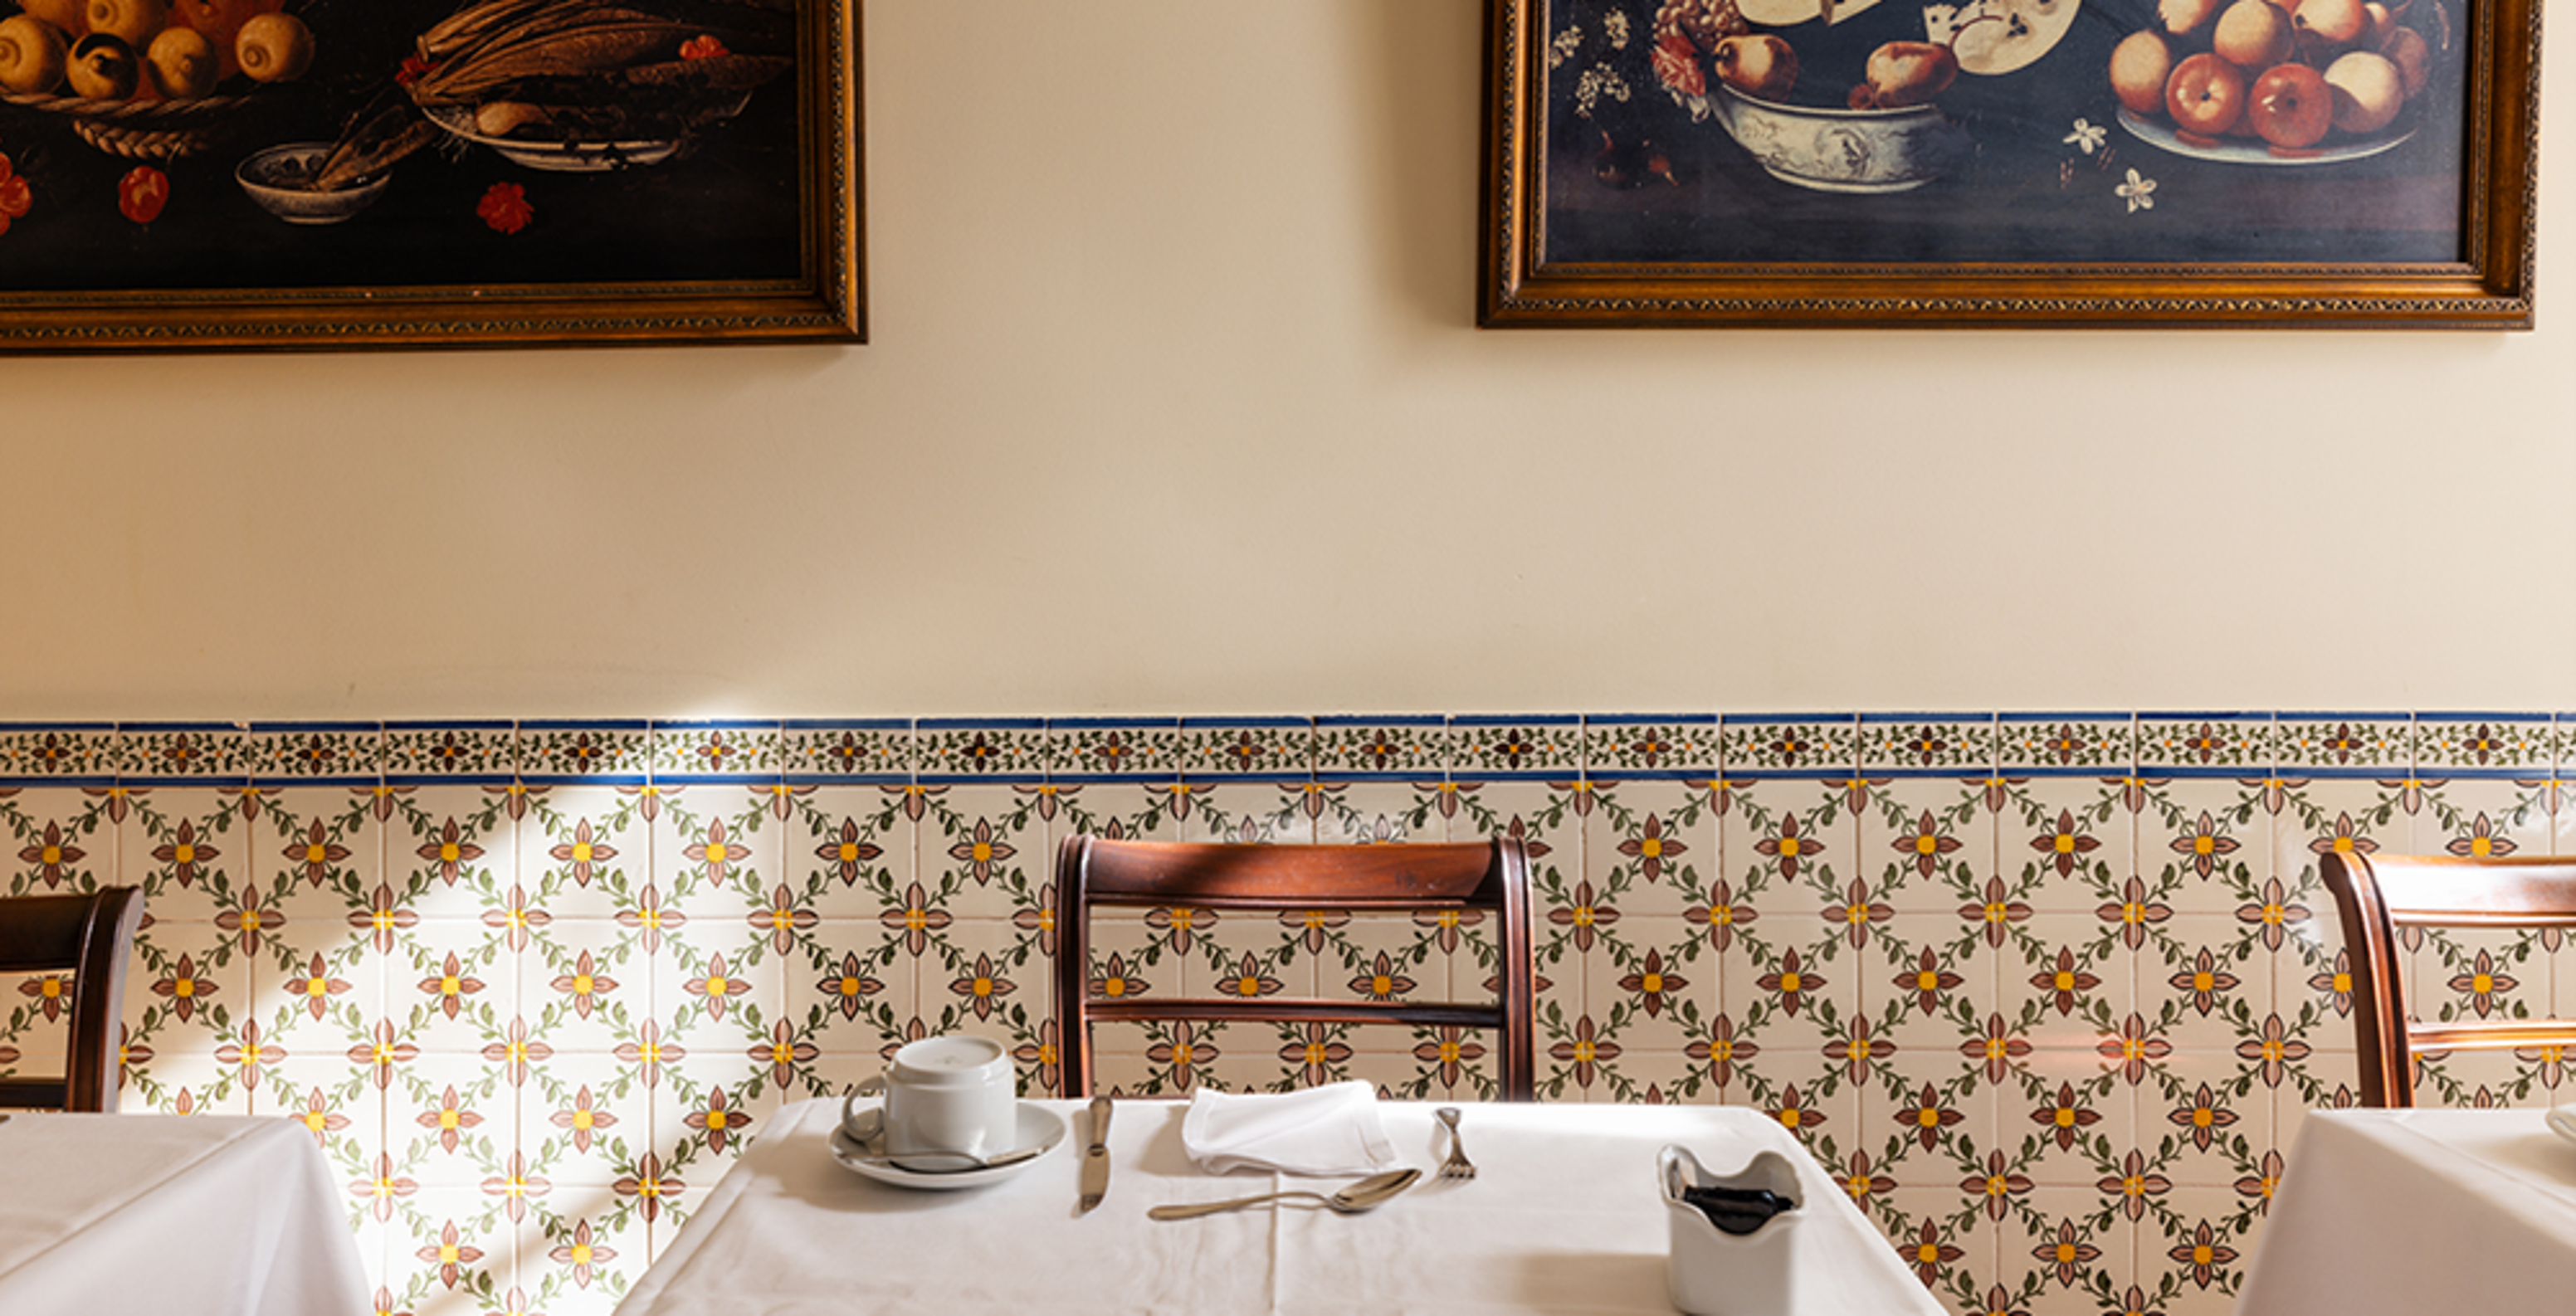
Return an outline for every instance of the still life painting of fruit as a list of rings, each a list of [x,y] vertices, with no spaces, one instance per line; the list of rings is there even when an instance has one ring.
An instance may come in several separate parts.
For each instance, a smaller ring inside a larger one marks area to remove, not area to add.
[[[798,47],[800,0],[0,0],[0,126],[0,294],[137,289],[468,288],[792,279],[801,271]]]
[[[1543,22],[1545,257],[1556,262],[2044,262],[2159,264],[2460,261],[2466,92],[2463,0],[1532,0],[1533,22]]]

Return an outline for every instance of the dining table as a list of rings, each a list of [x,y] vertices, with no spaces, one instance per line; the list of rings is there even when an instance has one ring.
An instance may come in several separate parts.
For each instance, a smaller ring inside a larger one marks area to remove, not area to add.
[[[1478,1173],[1444,1178],[1437,1169],[1451,1145],[1432,1104],[1382,1100],[1373,1107],[1396,1161],[1425,1171],[1417,1184],[1364,1214],[1341,1214],[1305,1200],[1177,1220],[1151,1219],[1150,1208],[1290,1189],[1333,1190],[1359,1177],[1312,1178],[1253,1168],[1210,1174],[1183,1145],[1184,1100],[1118,1099],[1108,1120],[1106,1192],[1095,1210],[1082,1209],[1082,1169],[1093,1116],[1081,1101],[1022,1102],[1063,1132],[1044,1155],[1010,1168],[972,1171],[978,1186],[939,1192],[854,1171],[833,1153],[842,1105],[827,1098],[789,1105],[720,1180],[618,1308],[618,1316],[783,1316],[825,1312],[1282,1314],[1366,1312],[1447,1316],[1560,1313],[1612,1316],[1676,1311],[1666,1271],[1675,1232],[1657,1169],[1664,1148],[1681,1147],[1713,1171],[1764,1160],[1794,1167],[1798,1225],[1778,1236],[1796,1300],[1772,1316],[1938,1316],[1942,1309],[1845,1192],[1776,1119],[1740,1107],[1459,1103],[1459,1140]]]
[[[2238,1316],[2373,1316],[2441,1312],[2502,1316],[2576,1311],[2576,1120],[2562,1115],[2560,1133],[2542,1110],[2372,1109],[2314,1112],[2299,1127],[2236,1309]]]
[[[256,1117],[21,1112],[0,1116],[0,1312],[13,1316],[95,1316],[99,1313],[168,1312],[202,1316],[353,1316],[373,1307],[341,1195],[311,1134],[294,1120]]]

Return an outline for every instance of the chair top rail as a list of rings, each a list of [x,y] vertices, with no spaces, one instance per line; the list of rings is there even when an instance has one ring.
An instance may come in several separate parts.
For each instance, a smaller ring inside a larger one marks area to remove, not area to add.
[[[1102,1021],[1249,1018],[1361,1023],[1389,1021],[1493,1027],[1503,1023],[1503,1012],[1498,1006],[1445,1002],[1392,1002],[1266,997],[1256,1002],[1219,997],[1172,997],[1117,1000],[1094,999],[1085,1007],[1088,1017]]]
[[[1304,856],[1293,878],[1282,878],[1273,863],[1275,850],[1261,846],[1091,840],[1083,865],[1083,886],[1091,903],[1157,903],[1214,907],[1369,908],[1431,903],[1498,904],[1501,884],[1494,845],[1445,843],[1317,848]]]
[[[2550,857],[2510,857],[2479,859],[2445,856],[2370,856],[2365,862],[2391,924],[2402,926],[2576,926],[2576,860]]]
[[[2406,1027],[2411,1047],[2420,1053],[2460,1049],[2477,1050],[2519,1048],[2543,1045],[2576,1046],[2576,1019],[2536,1018],[2528,1019],[2410,1022]]]

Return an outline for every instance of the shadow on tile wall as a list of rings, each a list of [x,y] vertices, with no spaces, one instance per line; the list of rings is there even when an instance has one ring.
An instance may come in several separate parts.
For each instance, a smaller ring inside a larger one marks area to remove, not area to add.
[[[2340,846],[2396,852],[2576,853],[2576,808],[2562,804],[2576,718],[2541,715],[1632,716],[0,726],[0,805],[11,894],[139,883],[150,901],[125,1011],[127,1109],[274,1114],[303,1120],[334,1162],[385,1311],[605,1313],[784,1102],[840,1092],[904,1038],[967,1029],[1007,1040],[1033,1093],[1052,1090],[1050,859],[1067,833],[1271,842],[1526,838],[1537,861],[1540,1079],[1545,1100],[1750,1104],[1795,1127],[1955,1311],[2219,1313],[2228,1309],[2303,1112],[2353,1100],[2350,1006],[2316,855]],[[1289,993],[1439,994],[1479,983],[1494,951],[1485,927],[1157,911],[1101,934],[1094,979],[1146,994],[1219,979]],[[1102,1034],[1102,1081],[1139,1093],[1366,1078],[1397,1097],[1479,1097],[1492,1085],[1478,1036],[1167,1026]],[[2416,954],[2416,983],[2448,1012],[2576,1005],[2575,950],[2534,938],[2431,939]],[[2461,1057],[2431,1065],[2426,1090],[2456,1104],[2550,1104],[2566,1077],[2556,1055]],[[60,1045],[41,982],[7,991],[0,1067],[40,1067]]]

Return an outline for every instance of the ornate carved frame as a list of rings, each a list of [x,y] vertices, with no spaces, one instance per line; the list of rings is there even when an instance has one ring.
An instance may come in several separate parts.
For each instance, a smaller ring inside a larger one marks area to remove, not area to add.
[[[2538,0],[2468,0],[2461,261],[2437,264],[2016,265],[1921,262],[1898,265],[1607,263],[1550,262],[1545,258],[1546,0],[1489,0],[1486,35],[1486,105],[1479,324],[1486,327],[2273,327],[2529,329],[2533,321],[2540,16]]]
[[[865,342],[866,338],[861,0],[798,0],[795,87],[798,146],[799,272],[794,279],[735,282],[647,282],[612,286],[573,283],[502,287],[360,287],[179,292],[149,289],[62,293],[0,293],[0,353],[110,353],[258,349],[310,350],[766,342]]]

